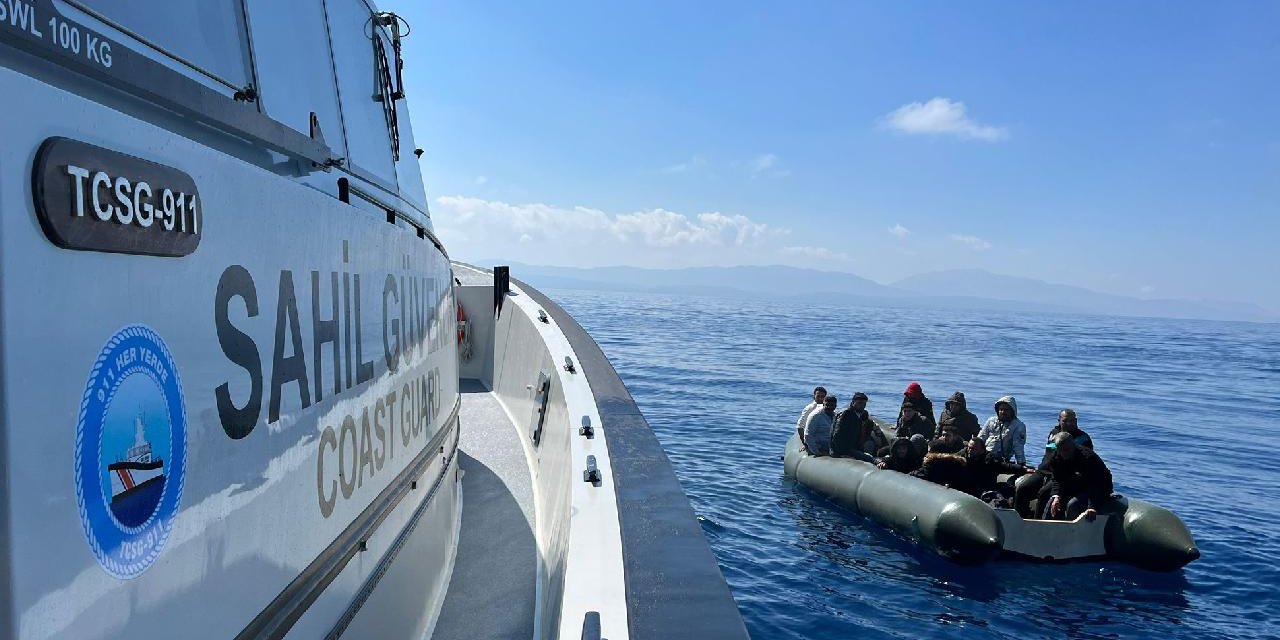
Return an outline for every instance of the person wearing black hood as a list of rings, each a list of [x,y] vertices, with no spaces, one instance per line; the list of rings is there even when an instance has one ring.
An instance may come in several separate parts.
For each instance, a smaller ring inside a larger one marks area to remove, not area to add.
[[[1096,509],[1111,496],[1113,489],[1112,474],[1102,460],[1092,449],[1077,446],[1071,434],[1063,432],[1055,435],[1053,440],[1054,452],[1049,461],[1051,478],[1048,492],[1049,498],[1042,511],[1042,518],[1073,520],[1081,514],[1090,519],[1096,515]]]
[[[1056,434],[1064,432],[1070,434],[1076,446],[1093,449],[1093,442],[1089,434],[1079,428],[1077,414],[1073,408],[1064,408],[1059,412],[1057,424],[1052,428],[1048,435],[1043,458],[1034,473],[1018,482],[1016,486],[1015,507],[1024,518],[1031,518],[1033,511],[1031,505],[1033,499],[1040,499],[1042,507],[1047,498],[1047,480],[1050,472],[1049,465],[1055,451],[1053,444]]]
[[[910,473],[920,467],[923,455],[918,452],[910,438],[896,438],[890,445],[882,457],[876,459],[875,463],[879,468],[897,471],[904,473]]]
[[[975,437],[980,429],[979,421],[976,415],[968,411],[964,392],[956,391],[949,397],[939,418],[938,435],[941,435],[942,425],[950,418],[953,425],[962,440],[969,440]]]

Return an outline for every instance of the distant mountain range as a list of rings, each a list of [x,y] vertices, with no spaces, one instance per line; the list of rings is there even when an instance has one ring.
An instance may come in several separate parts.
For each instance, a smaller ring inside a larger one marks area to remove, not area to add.
[[[927,273],[905,278],[894,283],[894,287],[928,295],[941,295],[1016,301],[1064,307],[1091,313],[1110,315],[1278,322],[1280,316],[1256,304],[1234,301],[1171,299],[1146,299],[1103,293],[1079,287],[1051,283],[1029,278],[1000,275],[977,269],[962,269]]]
[[[637,291],[744,297],[778,297],[826,295],[890,304],[929,307],[947,305],[967,308],[1019,311],[1054,311],[1109,315],[1268,322],[1280,322],[1280,315],[1253,303],[1227,301],[1172,299],[1145,299],[1103,293],[1079,287],[1051,283],[1029,278],[1001,275],[977,269],[946,270],[916,275],[885,285],[850,273],[777,266],[696,267],[677,269],[649,269],[625,266],[588,268],[541,266],[510,263],[513,277],[523,279],[540,288]],[[488,267],[501,261],[479,261]]]

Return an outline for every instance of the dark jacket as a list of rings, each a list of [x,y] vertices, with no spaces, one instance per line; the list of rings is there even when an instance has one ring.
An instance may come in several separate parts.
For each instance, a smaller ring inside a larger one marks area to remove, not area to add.
[[[1073,459],[1069,461],[1060,456],[1053,456],[1048,463],[1051,476],[1049,495],[1058,495],[1064,500],[1074,497],[1088,496],[1088,507],[1095,508],[1113,493],[1112,475],[1103,461],[1092,449],[1078,448]]]
[[[966,459],[958,454],[935,452],[926,455],[920,468],[910,473],[910,475],[938,484],[961,490],[968,485],[968,474],[966,470]]]
[[[976,415],[968,411],[964,393],[957,391],[949,397],[939,418],[938,436],[940,434],[941,426],[950,419],[950,424],[952,424],[963,440],[968,440],[976,436],[980,429],[980,422]]]
[[[898,418],[901,419],[902,413],[902,407],[909,405],[914,407],[919,415],[923,417],[930,426],[931,430],[929,434],[924,434],[927,438],[931,438],[933,431],[936,431],[937,423],[934,415],[932,401],[926,396],[922,395],[919,397],[913,398],[904,394],[903,399]]]
[[[897,438],[892,442],[886,455],[874,460],[877,464],[882,462],[886,464],[886,468],[903,473],[910,473],[921,467],[923,455],[916,452],[910,441],[904,438]]]
[[[932,453],[938,453],[959,454],[963,452],[966,446],[964,441],[958,439],[950,442],[940,437],[930,441],[928,445],[928,451]]]
[[[1041,463],[1037,468],[1041,473],[1049,473],[1049,463],[1055,450],[1048,445],[1052,443],[1054,438],[1061,430],[1060,426],[1055,425],[1048,434],[1044,456]],[[1075,442],[1078,447],[1088,448],[1092,450],[1094,446],[1090,436],[1083,430],[1077,429],[1077,434],[1074,439]]]
[[[917,406],[917,414],[911,421],[907,421],[900,415],[897,422],[895,433],[895,437],[902,438],[908,438],[913,435],[918,434],[922,436],[927,440],[933,438],[935,427],[930,421],[925,419],[923,413],[919,412],[919,407]]]
[[[967,492],[979,497],[984,492],[995,487],[999,474],[1021,474],[1026,470],[1020,465],[1003,461],[987,454],[985,448],[980,448],[976,454],[966,455],[968,476]]]
[[[979,431],[978,423],[974,415],[970,413],[957,416],[951,414],[944,410],[935,433],[935,437],[942,437],[944,429],[950,429],[955,431],[962,441],[966,441],[975,437]]]
[[[837,414],[831,437],[831,455],[835,456],[854,457],[864,453],[863,444],[869,440],[875,443],[875,451],[888,444],[887,440],[871,418],[868,412],[855,410],[850,406]]]

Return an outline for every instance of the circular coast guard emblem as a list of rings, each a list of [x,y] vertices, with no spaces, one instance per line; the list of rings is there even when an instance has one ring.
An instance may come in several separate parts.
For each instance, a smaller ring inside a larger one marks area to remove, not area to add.
[[[155,331],[143,325],[129,325],[117,331],[103,347],[90,372],[79,413],[75,458],[77,500],[86,538],[97,561],[111,575],[124,580],[140,575],[157,559],[167,540],[180,502],[185,474],[187,435],[184,395],[177,368],[165,343]]]

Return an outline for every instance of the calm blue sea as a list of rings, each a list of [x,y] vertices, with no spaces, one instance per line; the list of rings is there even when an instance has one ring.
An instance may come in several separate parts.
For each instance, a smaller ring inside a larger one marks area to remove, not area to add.
[[[1276,452],[1280,410],[1280,325],[864,306],[836,301],[763,301],[691,296],[552,290],[551,294],[594,335],[632,392],[675,467],[754,638],[896,637],[1275,638],[1280,635],[1280,456]],[[1072,406],[1114,473],[1118,492],[1156,502],[1179,513],[1195,536],[1204,557],[1180,572],[1159,575],[1109,561],[1052,565],[1000,560],[979,569],[955,566],[859,516],[852,515],[784,479],[779,456],[814,385],[823,384],[845,401],[855,389],[868,392],[872,413],[895,415],[902,390],[910,380],[919,380],[939,411],[952,390],[964,390],[971,408],[984,421],[999,395],[1015,394],[1030,432],[1028,452],[1032,457],[1063,406]]]

